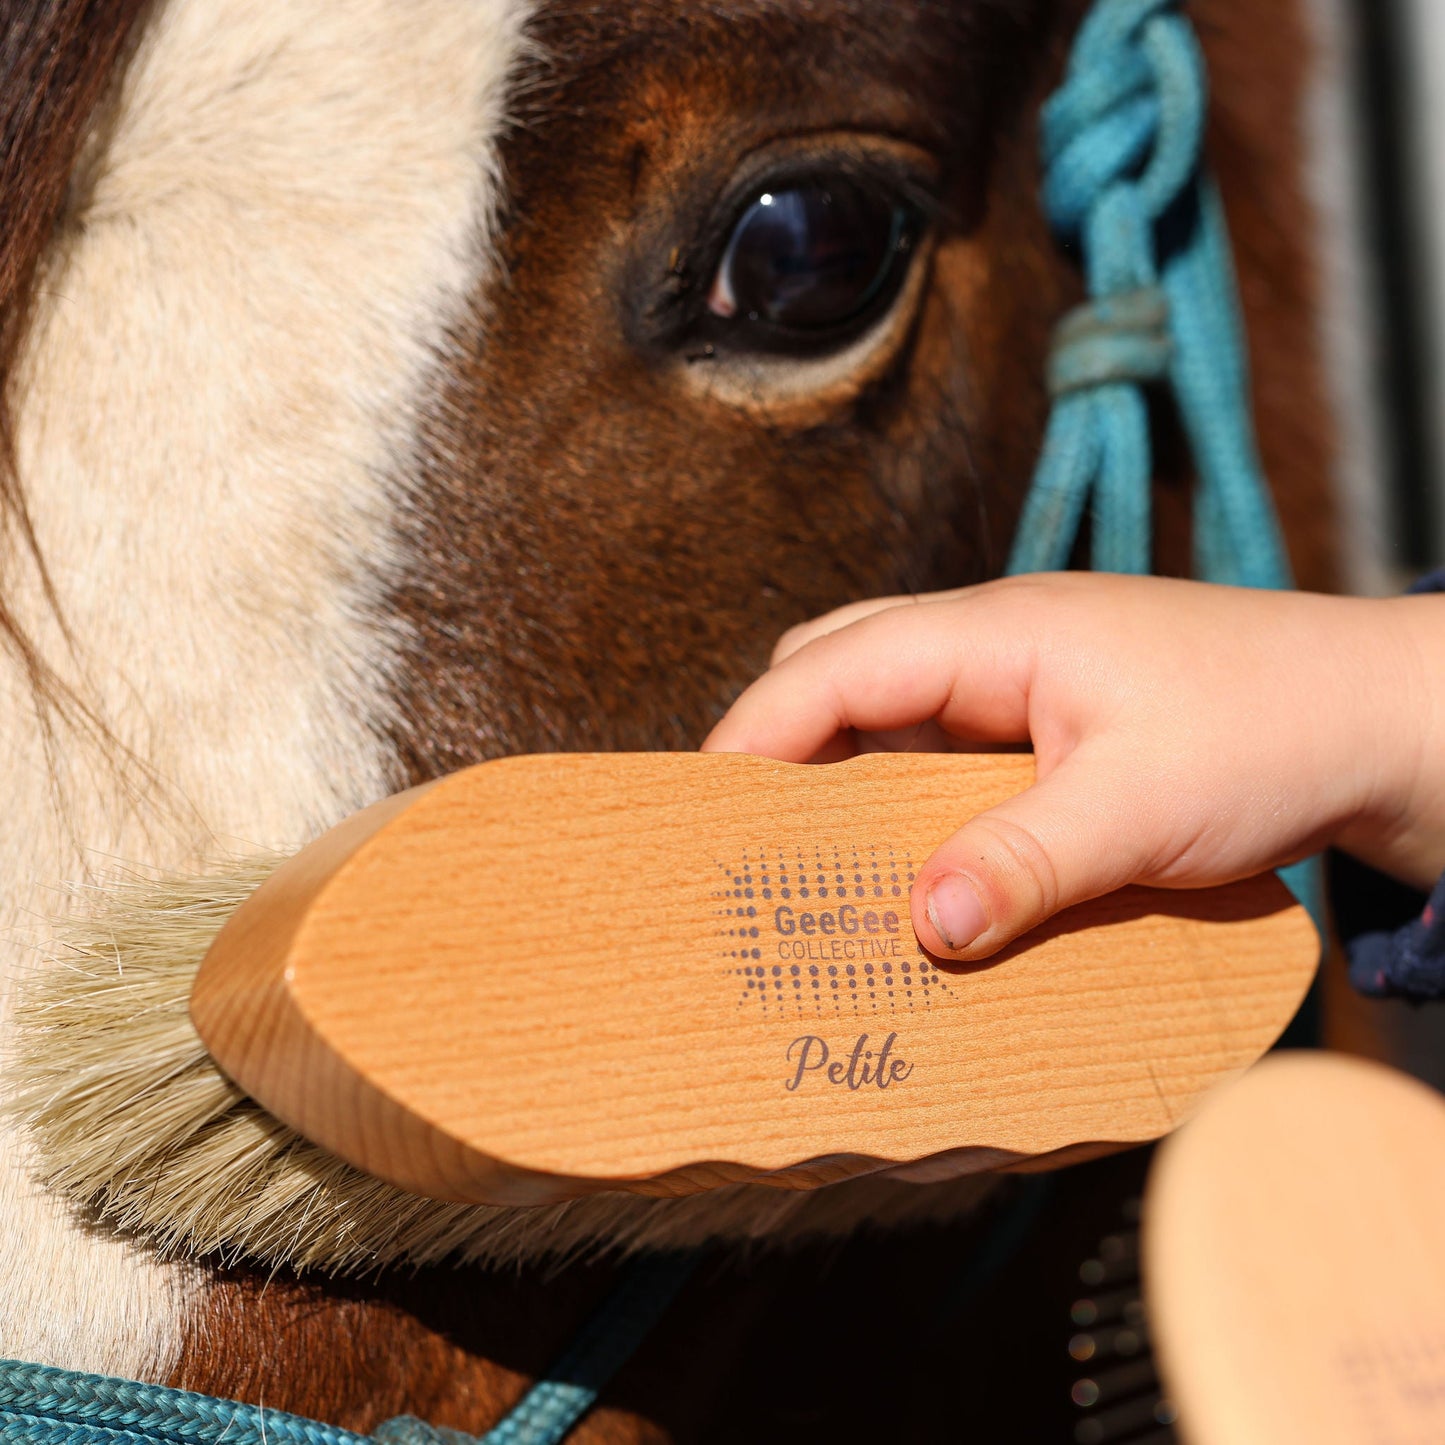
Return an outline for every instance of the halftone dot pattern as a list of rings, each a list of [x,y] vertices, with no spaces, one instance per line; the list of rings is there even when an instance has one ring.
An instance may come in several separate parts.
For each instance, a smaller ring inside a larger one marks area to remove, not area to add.
[[[757,1008],[765,1018],[854,1017],[872,1012],[924,1010],[951,987],[946,976],[919,951],[907,919],[907,892],[916,875],[911,856],[886,847],[852,851],[818,846],[746,850],[738,860],[717,863],[719,877],[712,895],[720,950],[738,984],[738,1007]],[[798,920],[804,912],[837,914],[844,905],[852,905],[860,922],[867,912],[900,914],[899,932],[887,936],[858,929],[844,937],[837,933],[779,934],[775,918],[783,906]]]

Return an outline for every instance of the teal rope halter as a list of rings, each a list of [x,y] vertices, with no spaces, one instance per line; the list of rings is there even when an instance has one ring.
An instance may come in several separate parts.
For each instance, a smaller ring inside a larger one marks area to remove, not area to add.
[[[1145,574],[1151,570],[1151,450],[1145,386],[1168,383],[1198,472],[1193,531],[1195,575],[1203,580],[1263,588],[1288,588],[1292,579],[1253,433],[1243,332],[1222,205],[1201,164],[1207,96],[1204,60],[1178,0],[1097,0],[1077,35],[1063,84],[1042,113],[1045,211],[1059,238],[1081,250],[1089,300],[1065,317],[1055,332],[1046,378],[1053,403],[1040,458],[1007,564],[1009,574],[1065,568],[1089,506],[1093,570]],[[1281,873],[1319,922],[1321,915],[1318,869],[1307,861]]]
[[[1064,568],[1089,507],[1095,570],[1149,572],[1151,455],[1145,385],[1169,383],[1199,472],[1194,524],[1195,570],[1201,579],[1263,587],[1289,586],[1288,566],[1252,435],[1242,332],[1222,210],[1215,190],[1200,172],[1206,89],[1202,58],[1177,0],[1097,0],[1076,41],[1065,82],[1043,110],[1046,212],[1059,235],[1082,250],[1089,301],[1065,318],[1056,332],[1047,378],[1053,405],[1040,460],[1006,570],[1015,573]],[[638,1262],[556,1367],[481,1441],[407,1416],[386,1422],[370,1437],[238,1402],[12,1361],[0,1361],[0,1445],[558,1445],[659,1318],[694,1267],[690,1257],[670,1256]],[[1296,867],[1290,884],[1304,896],[1314,891]]]
[[[383,1422],[372,1435],[363,1435],[290,1414],[192,1392],[0,1359],[0,1445],[557,1445],[594,1402],[601,1389],[642,1342],[694,1271],[696,1254],[661,1254],[638,1259],[555,1366],[525,1396],[504,1420],[479,1439],[406,1416]]]
[[[1250,417],[1244,345],[1222,207],[1201,166],[1206,100],[1205,68],[1197,43],[1177,0],[1098,0],[1080,30],[1062,86],[1042,114],[1045,212],[1059,237],[1081,250],[1090,300],[1066,317],[1056,332],[1047,378],[1054,406],[1007,570],[1015,573],[1065,568],[1090,501],[1094,570],[1147,574],[1150,569],[1151,448],[1144,385],[1169,383],[1199,472],[1194,525],[1196,574],[1206,580],[1271,588],[1291,585],[1284,549],[1259,462]]]

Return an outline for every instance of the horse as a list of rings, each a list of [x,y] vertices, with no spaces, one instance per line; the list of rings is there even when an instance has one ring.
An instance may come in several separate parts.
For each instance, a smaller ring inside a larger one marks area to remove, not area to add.
[[[1,720],[10,797],[0,835],[7,980],[27,968],[60,884],[99,877],[107,860],[166,869],[201,867],[221,839],[289,849],[385,793],[509,751],[694,747],[789,624],[859,596],[960,585],[1001,571],[1048,412],[1042,375],[1052,324],[1081,294],[1075,261],[1050,237],[1038,200],[1037,117],[1084,8],[1080,0],[737,0],[726,6],[661,0],[6,0],[0,7],[0,105],[6,222],[0,242]],[[770,1397],[744,1381],[805,1363],[834,1383],[833,1433],[854,1439],[847,1390],[880,1348],[907,1395],[909,1294],[887,1295],[911,1239],[965,1238],[985,1185],[865,1179],[808,1194],[743,1185],[681,1200],[599,1199],[542,1216],[504,1210],[483,1253],[515,1269],[438,1267],[340,1280],[222,1258],[172,1259],[77,1214],[45,1190],[13,1129],[0,1145],[0,1355],[239,1398],[363,1430],[403,1412],[474,1433],[493,1425],[598,1301],[616,1250],[713,1244],[730,1263],[690,1285],[611,1403],[582,1422],[578,1442],[733,1438],[729,1400]],[[1214,79],[1209,145],[1236,247],[1262,450],[1300,582],[1330,588],[1342,575],[1321,269],[1310,191],[1313,11],[1302,1],[1199,0],[1192,10]],[[1158,554],[1164,571],[1186,568],[1188,463],[1161,415]],[[758,1360],[747,1339],[817,1336],[833,1312],[847,1316],[858,1359]],[[819,1261],[864,1227],[901,1239],[822,1286]],[[783,1413],[750,1437],[823,1428]],[[929,1397],[941,1413],[967,1398],[952,1386]]]

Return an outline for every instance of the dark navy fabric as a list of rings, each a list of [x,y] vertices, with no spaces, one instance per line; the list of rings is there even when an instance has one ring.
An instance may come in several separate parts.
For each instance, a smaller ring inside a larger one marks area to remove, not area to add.
[[[1402,886],[1352,861],[1335,858],[1331,868],[1331,892],[1338,929],[1348,957],[1350,982],[1364,995],[1380,998],[1398,997],[1419,1002],[1445,998],[1445,877],[1438,881],[1428,896]],[[1412,593],[1445,592],[1444,568],[1423,578],[1410,589]]]
[[[1351,983],[1362,993],[1372,997],[1397,997],[1420,1001],[1445,998],[1445,879],[1438,881],[1419,915],[1395,931],[1368,931],[1346,942]]]

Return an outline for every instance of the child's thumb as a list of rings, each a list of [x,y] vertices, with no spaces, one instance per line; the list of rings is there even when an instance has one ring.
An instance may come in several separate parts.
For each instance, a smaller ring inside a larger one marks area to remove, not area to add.
[[[1092,770],[1066,764],[1022,794],[972,819],[933,853],[919,873],[910,893],[913,927],[924,948],[945,957],[984,958],[1064,908],[1120,887],[1140,876],[1147,864],[1142,831],[1116,793],[1086,782]]]

